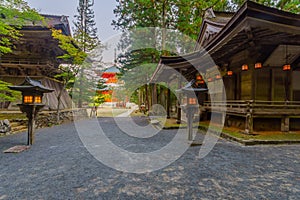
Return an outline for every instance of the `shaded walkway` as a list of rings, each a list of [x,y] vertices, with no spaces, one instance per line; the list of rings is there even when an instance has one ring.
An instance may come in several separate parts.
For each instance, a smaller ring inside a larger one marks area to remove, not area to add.
[[[81,142],[72,123],[38,130],[36,136],[36,143],[27,151],[17,154],[5,154],[1,152],[11,146],[27,142],[25,134],[21,134],[0,138],[0,199],[115,199],[198,199],[202,198],[215,199],[298,199],[300,195],[300,146],[266,146],[246,147],[220,140],[208,156],[200,160],[196,158],[200,147],[191,147],[183,156],[170,166],[155,172],[143,174],[130,174],[117,171],[106,166],[94,159],[87,151]],[[144,152],[162,147],[174,136],[175,130],[163,130],[158,135],[148,139],[138,139],[130,137],[117,128],[112,118],[99,118],[101,127],[107,131],[107,135],[117,145],[127,150]],[[144,124],[144,118],[135,118],[137,122]]]

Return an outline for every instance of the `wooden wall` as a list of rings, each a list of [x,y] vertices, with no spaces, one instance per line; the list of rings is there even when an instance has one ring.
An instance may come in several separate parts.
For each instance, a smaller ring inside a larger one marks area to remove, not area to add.
[[[252,98],[252,75],[251,71],[242,71],[240,74],[241,80],[240,85],[241,83],[241,100],[251,100]]]
[[[287,99],[290,101],[300,101],[300,86],[299,82],[300,78],[300,71],[283,71],[281,67],[264,67],[261,69],[250,69],[247,71],[242,71],[238,73],[234,73],[234,75],[230,77],[225,76],[223,79],[226,91],[227,100],[249,100],[272,101],[284,101]]]
[[[255,82],[254,86],[255,88],[255,100],[261,100],[266,101],[271,100],[271,78],[271,72],[269,68],[264,68],[260,69],[254,70]]]
[[[292,78],[292,86],[293,90],[292,92],[293,96],[293,100],[296,101],[300,101],[300,71],[293,71]]]

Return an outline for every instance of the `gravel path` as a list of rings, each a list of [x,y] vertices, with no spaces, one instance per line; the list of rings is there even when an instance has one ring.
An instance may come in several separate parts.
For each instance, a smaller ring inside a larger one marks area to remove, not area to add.
[[[220,139],[214,149],[204,159],[197,159],[200,146],[190,147],[186,153],[174,163],[167,167],[158,171],[144,174],[135,174],[120,172],[106,166],[92,157],[82,144],[73,123],[42,129],[37,131],[35,144],[27,151],[16,154],[5,154],[1,152],[6,149],[15,145],[25,144],[26,140],[25,133],[0,138],[0,200],[5,199],[296,199],[300,199],[300,145],[280,146],[256,146],[246,147]],[[133,147],[146,151],[164,146],[175,134],[176,130],[164,130],[159,134],[149,139],[139,139],[133,138],[121,132],[115,124],[112,118],[99,118],[102,128],[109,131],[109,137],[122,148],[129,150]],[[138,117],[134,120],[141,125],[146,125],[147,121],[143,117]]]

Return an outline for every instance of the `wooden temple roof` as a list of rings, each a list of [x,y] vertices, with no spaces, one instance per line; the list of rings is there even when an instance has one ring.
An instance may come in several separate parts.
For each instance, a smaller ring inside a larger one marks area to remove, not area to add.
[[[34,22],[28,21],[25,26],[22,27],[22,30],[47,30],[50,28],[54,28],[58,30],[62,30],[62,33],[66,35],[71,35],[71,32],[68,20],[68,17],[63,15],[57,15],[41,14],[41,16],[43,16],[45,20],[46,26],[42,23],[44,22]]]
[[[223,13],[223,17],[219,21],[218,14],[209,18],[203,21],[195,49],[196,51],[187,55],[171,57],[166,57],[162,56],[159,64],[155,72],[152,77],[154,81],[164,69],[166,65],[178,71],[185,69],[186,72],[182,72],[187,78],[196,71],[193,65],[205,70],[211,62],[210,56],[216,65],[221,66],[241,66],[245,60],[252,62],[261,62],[265,65],[282,65],[285,60],[284,50],[288,48],[289,61],[295,69],[299,67],[300,47],[300,15],[287,12],[273,8],[267,7],[247,0],[243,5],[234,15]],[[276,63],[270,61],[277,60]]]

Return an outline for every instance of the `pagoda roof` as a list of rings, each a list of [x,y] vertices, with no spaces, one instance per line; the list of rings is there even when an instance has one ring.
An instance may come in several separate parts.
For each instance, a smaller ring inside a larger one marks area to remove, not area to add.
[[[104,69],[104,73],[120,73],[120,71],[116,65],[114,65],[110,67],[105,70]]]

